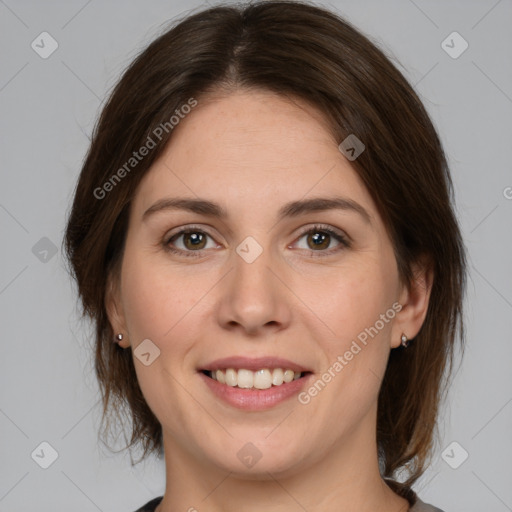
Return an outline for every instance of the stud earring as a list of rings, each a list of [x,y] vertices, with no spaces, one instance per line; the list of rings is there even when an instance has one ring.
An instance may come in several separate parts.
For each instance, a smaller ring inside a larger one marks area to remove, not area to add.
[[[120,333],[115,336],[114,342],[117,343],[123,339],[123,335],[124,334]]]
[[[407,348],[409,346],[409,342],[407,336],[403,333],[402,332],[401,339],[401,345],[405,348]]]

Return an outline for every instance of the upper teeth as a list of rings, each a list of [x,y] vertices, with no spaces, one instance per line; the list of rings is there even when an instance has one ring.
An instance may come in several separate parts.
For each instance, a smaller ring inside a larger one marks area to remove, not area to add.
[[[210,372],[210,376],[222,384],[226,384],[232,387],[246,388],[267,389],[273,385],[278,386],[284,383],[288,383],[301,377],[301,372],[295,372],[290,369],[284,370],[280,368],[276,368],[272,370],[268,369],[260,369],[255,372],[245,369],[238,370],[231,368],[224,370],[215,370]]]

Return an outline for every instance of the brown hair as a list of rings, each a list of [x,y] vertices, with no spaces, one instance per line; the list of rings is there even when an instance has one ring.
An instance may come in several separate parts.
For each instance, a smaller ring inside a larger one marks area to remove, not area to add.
[[[382,477],[395,478],[397,470],[408,469],[408,487],[424,472],[437,432],[436,419],[452,370],[457,329],[463,349],[464,334],[462,307],[466,276],[465,250],[453,208],[453,188],[444,152],[434,126],[416,93],[389,59],[370,40],[336,14],[305,2],[268,0],[244,5],[221,5],[190,14],[151,43],[128,67],[103,108],[79,177],[65,235],[65,248],[83,307],[83,314],[92,317],[95,327],[95,369],[102,393],[105,433],[109,427],[110,409],[119,416],[127,404],[132,422],[132,435],[128,449],[140,442],[144,449],[143,457],[156,450],[162,453],[162,428],[145,401],[137,381],[131,352],[111,343],[114,335],[105,310],[105,297],[109,274],[117,275],[122,258],[130,205],[139,183],[169,141],[173,131],[161,129],[181,106],[215,91],[228,92],[238,89],[266,90],[307,101],[323,113],[339,143],[354,133],[367,148],[352,164],[374,200],[391,237],[401,280],[409,284],[413,278],[411,264],[426,255],[435,273],[425,323],[409,348],[392,349],[378,399],[377,437]],[[129,170],[130,175],[114,182],[113,177],[160,126],[161,137],[155,148]]]

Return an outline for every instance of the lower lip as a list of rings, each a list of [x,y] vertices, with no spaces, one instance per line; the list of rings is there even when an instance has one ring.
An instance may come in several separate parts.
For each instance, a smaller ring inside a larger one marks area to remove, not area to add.
[[[269,409],[297,394],[298,394],[312,375],[310,373],[296,380],[277,386],[273,386],[267,389],[244,389],[223,384],[209,377],[203,373],[199,372],[200,377],[204,380],[206,384],[213,393],[230,405],[243,410],[258,411]]]

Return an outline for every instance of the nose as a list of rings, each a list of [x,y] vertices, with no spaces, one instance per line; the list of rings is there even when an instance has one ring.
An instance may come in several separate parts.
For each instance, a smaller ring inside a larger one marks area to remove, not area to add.
[[[232,256],[233,266],[231,270],[221,283],[220,296],[217,312],[219,325],[224,329],[251,336],[265,336],[269,333],[273,334],[289,326],[292,315],[290,305],[291,291],[282,283],[286,282],[285,269],[286,265],[268,249],[264,248],[254,261],[234,251]]]

